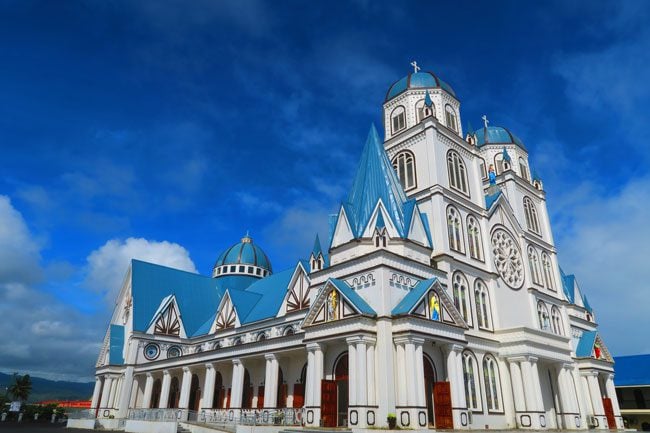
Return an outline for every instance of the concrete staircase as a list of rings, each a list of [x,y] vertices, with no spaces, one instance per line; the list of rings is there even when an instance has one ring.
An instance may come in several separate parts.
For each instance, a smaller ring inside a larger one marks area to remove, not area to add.
[[[188,429],[184,427],[179,423],[177,427],[177,433],[191,433],[191,430]]]

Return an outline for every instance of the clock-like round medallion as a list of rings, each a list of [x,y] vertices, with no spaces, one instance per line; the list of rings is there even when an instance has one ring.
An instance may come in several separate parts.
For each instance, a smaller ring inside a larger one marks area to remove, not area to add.
[[[152,360],[157,359],[160,353],[160,349],[158,345],[154,343],[150,343],[145,346],[144,351],[144,355],[147,360]]]
[[[518,289],[522,286],[524,279],[524,270],[521,253],[515,241],[505,230],[498,229],[493,232],[491,239],[495,263],[498,273],[508,286],[514,289]]]

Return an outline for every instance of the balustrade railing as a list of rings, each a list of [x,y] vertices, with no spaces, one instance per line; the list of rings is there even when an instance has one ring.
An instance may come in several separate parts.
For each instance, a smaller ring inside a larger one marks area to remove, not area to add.
[[[266,425],[287,426],[302,426],[303,408],[279,408],[277,409],[203,409],[198,412],[185,409],[130,409],[127,416],[130,420],[153,421],[184,421],[211,424],[215,425],[226,431],[235,431],[237,425],[262,426]]]
[[[80,409],[78,410],[70,410],[66,413],[69,419],[94,419],[95,417],[96,409]]]

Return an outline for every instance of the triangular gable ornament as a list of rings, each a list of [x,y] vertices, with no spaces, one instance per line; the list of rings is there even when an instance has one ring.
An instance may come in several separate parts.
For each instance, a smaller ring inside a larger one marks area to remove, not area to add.
[[[342,319],[362,314],[354,305],[329,279],[319,291],[310,308],[310,309],[302,323],[302,327],[317,325]]]
[[[456,308],[452,300],[437,279],[414,303],[414,306],[408,311],[407,315],[418,317],[437,322],[440,322],[467,329],[469,328],[467,324],[460,313]]]
[[[147,333],[151,334],[177,336],[183,338],[187,338],[187,336],[183,324],[179,307],[176,300],[175,295],[169,295],[162,300],[158,308],[154,314],[147,329]]]
[[[240,323],[238,315],[229,292],[227,289],[219,305],[215,319],[212,327],[210,333],[215,333],[224,330],[239,327]]]

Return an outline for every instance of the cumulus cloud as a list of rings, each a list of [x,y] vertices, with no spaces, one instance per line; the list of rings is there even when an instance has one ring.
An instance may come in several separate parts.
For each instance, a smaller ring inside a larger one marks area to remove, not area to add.
[[[11,282],[34,281],[40,277],[40,249],[39,244],[31,234],[21,214],[15,209],[8,196],[0,195],[0,282],[11,283]]]
[[[102,246],[90,254],[87,259],[87,273],[86,284],[94,291],[105,294],[107,300],[113,301],[120,289],[127,269],[131,259],[136,259],[154,263],[192,272],[198,272],[187,250],[179,244],[166,241],[152,241],[141,238],[129,238],[125,240],[112,239],[108,241]]]
[[[647,285],[650,280],[650,269],[647,265],[647,259],[650,255],[650,227],[647,223],[650,219],[650,177],[631,181],[617,194],[608,196],[599,187],[592,185],[583,185],[569,207],[563,212],[566,220],[572,222],[567,230],[563,230],[557,240],[561,262],[566,272],[575,273],[582,289],[587,295],[593,308],[609,347],[615,354],[650,352],[650,341],[637,339],[638,335],[630,331],[631,324],[637,329],[650,329],[650,316],[647,312],[647,306],[650,302],[650,292]]]

